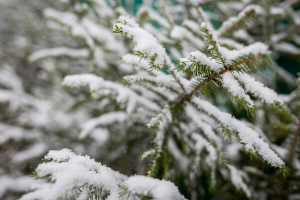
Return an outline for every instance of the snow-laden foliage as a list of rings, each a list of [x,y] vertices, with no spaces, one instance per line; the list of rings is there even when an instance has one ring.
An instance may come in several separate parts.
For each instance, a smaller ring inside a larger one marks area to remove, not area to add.
[[[285,104],[289,96],[284,100],[272,89],[264,85],[268,82],[260,77],[263,69],[273,70],[293,85],[293,79],[275,64],[272,51],[279,53],[284,50],[290,53],[295,50],[298,36],[298,14],[293,8],[293,3],[274,4],[268,1],[259,2],[255,1],[226,2],[220,1],[177,1],[173,4],[167,1],[158,1],[154,6],[148,1],[144,1],[137,11],[135,16],[130,16],[118,1],[90,0],[84,1],[61,1],[64,6],[45,9],[43,13],[48,20],[49,28],[64,33],[66,39],[63,43],[40,49],[28,56],[28,61],[44,65],[50,71],[49,62],[69,69],[62,72],[64,79],[57,78],[55,82],[62,82],[63,88],[71,94],[57,110],[57,104],[41,106],[47,114],[55,110],[71,118],[68,125],[63,118],[58,118],[52,128],[62,124],[66,126],[55,130],[55,142],[66,141],[65,146],[71,148],[76,152],[87,154],[115,169],[113,170],[88,157],[78,156],[69,150],[51,151],[45,156],[45,162],[36,167],[35,174],[42,183],[33,185],[30,192],[21,199],[197,199],[212,196],[218,198],[233,199],[237,189],[240,198],[262,199],[274,195],[286,196],[295,193],[296,189],[290,189],[285,193],[289,173],[298,176],[299,162],[295,158],[298,154],[298,150],[294,150],[297,142],[298,126],[298,117]],[[52,147],[51,141],[43,138],[33,144],[31,148],[19,153],[12,159],[17,163],[28,155],[36,156]],[[286,135],[274,138],[265,127],[271,121],[286,131]],[[10,131],[15,134],[13,138],[22,138],[21,129],[5,125],[3,130],[7,130],[0,141],[10,141]],[[290,19],[288,26],[291,30],[285,32],[280,28],[270,26],[276,19]],[[23,102],[10,103],[14,114]],[[1,97],[6,102],[10,91],[5,91]],[[13,86],[5,86],[17,91],[21,83]],[[282,180],[281,191],[273,188]],[[263,126],[258,119],[268,117]],[[24,103],[35,104],[33,98]],[[37,130],[41,136],[45,126]],[[29,134],[34,133],[31,128],[24,131]],[[67,141],[60,138],[72,138],[73,142]],[[277,182],[272,186],[272,175]],[[26,116],[21,118],[24,122],[30,118]],[[138,155],[143,162],[137,163]],[[12,81],[2,78],[7,84]],[[3,187],[12,190],[11,185]],[[283,122],[281,116],[287,116]],[[130,176],[121,175],[118,171]],[[52,124],[46,120],[44,124]]]
[[[35,173],[36,178],[43,178],[48,179],[48,183],[46,183],[36,186],[34,192],[25,195],[19,200],[44,199],[103,199],[107,199],[111,200],[120,198],[123,199],[131,199],[133,200],[137,198],[164,200],[183,200],[185,199],[179,192],[177,187],[169,181],[155,179],[150,177],[140,176],[135,175],[135,176],[128,177],[117,172],[86,156],[77,155],[68,149],[63,149],[59,151],[50,151],[44,158],[45,163],[39,165]]]

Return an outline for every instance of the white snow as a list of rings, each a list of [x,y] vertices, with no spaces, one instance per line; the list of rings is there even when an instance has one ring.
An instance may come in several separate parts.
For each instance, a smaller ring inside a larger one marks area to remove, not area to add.
[[[282,104],[282,100],[278,97],[277,93],[271,89],[266,87],[261,83],[257,81],[252,77],[250,75],[236,72],[232,72],[233,76],[237,78],[239,81],[243,83],[246,91],[261,99],[265,102],[270,104],[278,102],[278,103]]]
[[[1,145],[10,140],[20,141],[21,140],[25,138],[31,139],[35,137],[38,137],[38,133],[35,131],[27,131],[19,127],[7,125],[2,123],[0,123],[0,145]]]
[[[17,75],[14,69],[11,65],[5,64],[0,67],[0,83],[4,85],[9,88],[11,88],[14,92],[19,93],[17,94],[23,93],[23,87],[22,80]]]
[[[225,73],[223,76],[223,85],[226,89],[227,87],[228,92],[235,97],[237,97],[244,100],[248,103],[248,106],[254,106],[254,104],[249,95],[245,94],[245,92],[243,88],[241,87],[239,83],[230,72],[229,73]]]
[[[53,159],[53,162],[43,163],[38,166],[36,170],[38,176],[43,177],[47,175],[51,175],[53,182],[50,184],[36,190],[23,196],[20,200],[25,200],[40,199],[49,200],[63,198],[75,195],[79,190],[77,189],[84,188],[88,189],[91,186],[99,188],[102,188],[111,192],[111,194],[118,192],[118,185],[123,178],[121,179],[118,178],[119,174],[107,167],[103,166],[87,156],[78,156],[69,150],[68,149],[64,149],[60,151],[50,151],[47,156],[44,157],[47,159]],[[123,175],[120,177],[124,177]]]
[[[242,189],[245,193],[248,198],[252,197],[251,192],[247,185],[244,181],[243,179],[249,179],[249,178],[246,173],[237,169],[233,166],[232,165],[228,165],[228,167],[230,170],[230,174],[231,180],[234,186],[238,189]]]
[[[104,27],[97,23],[87,18],[84,18],[81,23],[82,23],[82,25],[87,31],[91,36],[91,37],[102,44],[104,45],[100,47],[103,49],[105,49],[104,48],[110,51],[114,51],[120,53],[121,55],[125,53],[126,53],[127,50],[126,49],[123,42],[116,39],[116,35],[111,32],[109,28]]]
[[[209,124],[205,123],[202,119],[202,115],[200,115],[198,110],[193,107],[189,105],[187,105],[185,111],[186,109],[186,114],[187,114],[189,118],[191,118],[194,123],[200,128],[208,139],[215,143],[218,149],[221,149],[222,145],[222,140],[212,131],[213,129]]]
[[[178,189],[174,184],[169,181],[155,179],[150,177],[140,176],[136,175],[131,177],[123,183],[128,189],[130,191],[134,194],[151,195],[154,199],[159,200],[184,200],[185,198],[179,193]]]
[[[200,109],[204,111],[210,115],[214,117],[220,122],[225,124],[229,130],[237,132],[241,143],[244,143],[245,150],[248,152],[257,153],[262,156],[262,158],[266,161],[271,165],[275,167],[281,167],[285,164],[280,157],[270,148],[269,144],[264,141],[257,132],[247,126],[245,123],[234,118],[229,114],[221,111],[210,103],[197,97],[193,97],[192,100],[198,107]]]
[[[68,149],[63,149],[59,151],[50,151],[45,157],[45,159],[51,159],[50,162],[40,164],[36,170],[38,177],[51,176],[51,182],[35,186],[34,191],[30,193],[23,195],[20,200],[27,200],[38,199],[49,200],[63,198],[82,197],[93,192],[95,199],[100,197],[99,189],[105,190],[109,192],[108,199],[114,200],[119,199],[119,195],[122,190],[119,186],[125,187],[130,194],[131,195],[126,194],[130,200],[136,199],[136,195],[150,195],[158,200],[183,200],[185,199],[179,192],[177,187],[171,182],[143,176],[136,176],[128,177],[113,170],[92,159],[88,156],[77,155]]]
[[[225,153],[226,151],[226,157],[227,155],[230,160],[235,160],[239,158],[239,152],[243,149],[243,145],[242,144],[238,142],[236,142],[229,144],[226,148]]]
[[[150,121],[145,125],[148,126],[150,128],[156,124],[159,123],[165,119],[170,123],[172,122],[172,115],[170,111],[170,108],[168,104],[166,104],[163,108],[160,113],[150,119]]]
[[[196,35],[200,35],[199,26],[199,24],[191,20],[185,19],[184,20],[182,23],[182,24],[192,31],[194,33],[199,33]]]
[[[29,190],[30,189],[30,185],[34,183],[35,182],[34,178],[28,176],[14,177],[4,176],[0,176],[0,198],[2,198],[5,194],[7,192],[25,192]]]
[[[245,46],[243,44],[239,43],[234,40],[226,38],[220,38],[219,41],[220,45],[223,46],[228,46],[238,50],[244,48]]]
[[[180,59],[180,62],[184,62],[186,65],[185,64],[185,69],[188,69],[191,64],[196,63],[200,65],[203,65],[208,68],[216,72],[218,72],[222,70],[223,69],[223,65],[216,62],[215,60],[208,57],[203,53],[199,51],[194,51],[196,52],[191,52],[189,56],[186,58],[184,58]],[[195,69],[191,69],[189,70],[196,71],[196,69]]]
[[[219,51],[225,59],[226,63],[226,64],[231,65],[233,60],[235,60],[239,57],[245,55],[249,55],[256,56],[269,53],[268,48],[269,47],[265,44],[260,42],[256,42],[256,43],[250,45],[238,50],[228,50],[227,48],[223,47],[219,47],[218,49]]]
[[[91,135],[92,138],[96,141],[99,146],[100,146],[106,142],[108,140],[109,136],[110,135],[108,130],[104,128],[97,128],[93,130],[90,135]]]
[[[113,28],[114,32],[116,29],[115,25],[116,26],[122,31],[122,35],[126,35],[126,37],[132,38],[135,43],[134,50],[136,52],[142,52],[145,56],[150,57],[157,56],[154,62],[154,65],[163,68],[166,63],[169,67],[173,65],[172,64],[170,58],[168,57],[164,48],[161,44],[159,44],[156,38],[143,29],[139,27],[139,25],[132,19],[128,17],[124,16],[120,16],[118,20],[116,21],[119,23],[114,24]]]

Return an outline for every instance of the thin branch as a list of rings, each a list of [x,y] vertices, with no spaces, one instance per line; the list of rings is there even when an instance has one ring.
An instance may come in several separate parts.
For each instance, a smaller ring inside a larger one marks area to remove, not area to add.
[[[228,71],[228,69],[224,69],[224,70],[220,72],[214,76],[209,78],[205,81],[203,82],[195,88],[190,92],[190,95],[194,94],[196,91],[207,83],[211,81]],[[242,64],[247,63],[261,56],[261,54],[260,54],[256,56],[255,56],[241,62],[234,65],[230,67],[229,66],[229,70],[230,70]]]
[[[223,125],[221,123],[220,125],[212,130],[213,131],[214,131]]]
[[[236,23],[232,24],[232,26],[230,27],[224,32],[219,36],[220,38],[225,36],[234,30],[236,26],[237,26],[242,23],[245,19],[250,17],[250,16],[256,11],[252,10],[251,11],[247,13],[244,17],[240,18]]]
[[[228,69],[224,69],[224,70],[212,77],[208,77],[208,79],[207,79],[203,82],[200,84],[190,92],[190,95],[192,95],[199,89],[207,83],[213,80],[223,74],[228,71]]]
[[[260,54],[258,55],[245,60],[230,67],[229,69],[232,69],[242,64],[247,63],[260,57],[261,56],[263,55]]]

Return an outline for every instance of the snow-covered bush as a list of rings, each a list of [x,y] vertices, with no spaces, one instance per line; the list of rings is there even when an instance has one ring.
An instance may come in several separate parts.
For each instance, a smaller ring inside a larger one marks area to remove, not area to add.
[[[277,93],[257,80],[253,74],[269,66],[287,80],[291,77],[275,64],[271,51],[293,53],[297,47],[288,41],[292,39],[296,42],[299,35],[298,14],[292,9],[293,3],[273,4],[267,1],[216,2],[212,1],[179,1],[174,4],[167,1],[157,1],[156,10],[146,0],[139,9],[135,17],[130,17],[117,1],[92,0],[84,1],[61,1],[69,6],[67,11],[60,11],[50,8],[44,10],[44,14],[49,20],[49,27],[65,32],[77,40],[76,48],[65,45],[36,51],[27,58],[32,62],[41,62],[46,58],[67,58],[71,61],[83,62],[89,68],[83,73],[71,73],[64,78],[62,85],[79,95],[88,90],[95,102],[100,101],[97,108],[90,106],[87,110],[98,111],[88,119],[87,112],[79,112],[84,113],[83,122],[78,122],[81,131],[77,134],[82,143],[89,145],[86,151],[80,151],[95,157],[114,169],[131,175],[127,177],[85,156],[79,156],[67,149],[59,151],[50,151],[45,157],[45,162],[37,167],[35,176],[46,183],[32,184],[32,191],[20,199],[199,199],[204,196],[231,199],[235,196],[235,190],[240,191],[239,198],[264,199],[296,193],[297,188],[282,192],[275,188],[271,177],[276,177],[276,184],[282,184],[283,191],[288,179],[284,178],[291,173],[297,177],[298,162],[292,167],[291,159],[297,160],[292,152],[285,165],[287,147],[286,143],[291,143],[294,150],[297,140],[297,114],[292,115],[291,111]],[[294,125],[281,140],[285,140],[294,132],[292,141],[281,142],[263,134],[270,131],[257,120],[263,113],[266,118],[279,117],[279,122],[287,122],[283,127]],[[248,113],[248,120],[238,119],[219,104],[223,101],[229,101]],[[131,157],[139,156],[149,164],[148,169],[141,167],[136,171],[146,176],[129,174],[139,164],[135,161],[129,162],[122,152],[130,150]],[[270,26],[275,20],[288,17],[291,21],[287,26]],[[220,27],[213,28],[213,19],[223,23]],[[282,121],[281,115],[290,117],[293,121]],[[88,103],[87,95],[83,95],[81,102]],[[102,144],[107,144],[106,150],[101,149]],[[117,160],[125,160],[125,167]],[[99,142],[98,146],[88,140]],[[287,27],[292,30],[283,31]]]

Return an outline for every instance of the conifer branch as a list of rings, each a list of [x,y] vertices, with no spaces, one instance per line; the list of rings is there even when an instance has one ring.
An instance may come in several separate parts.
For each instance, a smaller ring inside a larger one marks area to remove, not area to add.
[[[238,63],[230,67],[229,68],[229,69],[226,68],[217,74],[212,77],[209,77],[203,82],[192,90],[189,95],[191,96],[192,95],[199,89],[207,83],[215,79],[221,75],[225,73],[229,70],[231,70],[240,65],[251,62],[251,61],[256,59],[260,57],[261,56],[263,55],[260,54],[256,56],[254,56],[248,59]]]

